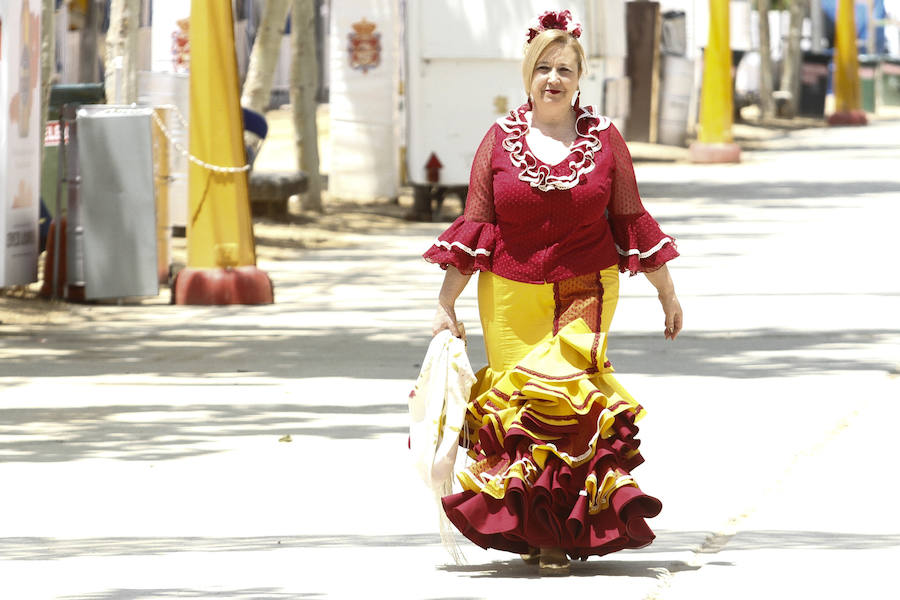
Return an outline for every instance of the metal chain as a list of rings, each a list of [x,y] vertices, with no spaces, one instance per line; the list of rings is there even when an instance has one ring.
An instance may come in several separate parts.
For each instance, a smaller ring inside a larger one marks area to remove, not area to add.
[[[169,105],[165,108],[169,108],[171,112],[170,114],[174,114],[177,119],[182,126],[186,129],[189,127],[186,119],[180,111],[176,105]]]
[[[177,151],[191,162],[203,168],[217,173],[230,174],[240,173],[249,171],[251,167],[248,163],[240,167],[227,167],[210,164],[190,154],[188,150],[179,142],[177,141],[155,111],[150,114],[152,114],[154,120],[160,128],[167,139]],[[187,127],[187,124],[180,112],[175,108],[175,113],[183,126]]]

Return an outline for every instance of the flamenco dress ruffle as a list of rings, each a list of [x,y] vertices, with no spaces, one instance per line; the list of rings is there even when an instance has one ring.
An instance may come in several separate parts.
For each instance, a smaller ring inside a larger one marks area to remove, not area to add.
[[[475,271],[490,271],[491,256],[494,251],[496,243],[496,225],[491,223],[471,221],[460,215],[444,233],[439,236],[431,247],[423,256],[426,261],[440,265],[442,269],[447,269],[448,265],[453,265],[462,273],[471,274]]]
[[[610,216],[610,222],[616,244],[616,249],[619,255],[619,269],[623,272],[628,272],[632,275],[642,272],[653,271],[669,261],[679,256],[674,239],[664,234],[657,223],[649,213],[644,211],[639,213],[614,216]]]
[[[559,547],[573,558],[603,555],[627,548],[642,548],[655,538],[645,520],[661,512],[660,501],[641,492],[630,472],[642,462],[635,422],[643,416],[644,410],[617,382],[605,357],[606,333],[595,331],[580,317],[536,345],[511,368],[503,370],[481,369],[468,406],[464,442],[474,463],[457,475],[464,491],[442,498],[447,517],[466,537],[481,547],[526,554],[530,547]]]

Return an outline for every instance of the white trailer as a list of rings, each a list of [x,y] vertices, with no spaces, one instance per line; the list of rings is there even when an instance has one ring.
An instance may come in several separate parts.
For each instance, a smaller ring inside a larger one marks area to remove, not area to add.
[[[483,136],[494,120],[523,104],[527,100],[520,69],[528,28],[543,11],[569,9],[585,29],[581,39],[588,57],[588,69],[580,84],[582,105],[593,105],[623,129],[628,106],[625,73],[625,35],[624,2],[616,0],[406,0],[406,167],[409,181],[418,192],[415,210],[417,218],[430,218],[432,196],[442,197],[444,191],[454,188],[464,193],[475,152]]]
[[[543,11],[569,9],[585,29],[581,40],[588,56],[588,71],[581,83],[582,104],[593,104],[623,129],[628,107],[628,87],[625,75],[625,12],[623,0],[332,0],[329,62],[331,129],[329,192],[334,197],[359,199],[397,196],[401,183],[412,184],[417,192],[416,218],[430,218],[430,197],[454,189],[464,193],[476,147],[493,121],[526,101],[520,70],[528,28]]]

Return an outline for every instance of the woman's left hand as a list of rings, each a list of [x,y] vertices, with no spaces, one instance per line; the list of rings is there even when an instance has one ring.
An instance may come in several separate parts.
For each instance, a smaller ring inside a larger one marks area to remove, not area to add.
[[[644,273],[647,278],[657,290],[659,300],[665,314],[665,330],[664,335],[666,339],[674,340],[682,329],[683,315],[681,307],[675,292],[675,287],[667,266],[664,264],[658,268]]]
[[[677,336],[682,329],[683,319],[683,312],[677,297],[673,291],[668,293],[660,293],[658,297],[665,314],[665,330],[664,335],[666,339],[675,340]]]

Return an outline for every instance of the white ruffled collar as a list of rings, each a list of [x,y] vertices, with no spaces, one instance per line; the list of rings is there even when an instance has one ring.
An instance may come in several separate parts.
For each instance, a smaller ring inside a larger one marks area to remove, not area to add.
[[[503,148],[508,152],[513,166],[521,169],[519,179],[542,191],[571,189],[579,183],[580,177],[594,170],[594,154],[602,148],[599,133],[611,126],[611,121],[606,117],[596,114],[591,106],[578,108],[575,125],[578,136],[568,156],[557,165],[549,165],[539,160],[526,145],[525,137],[530,127],[530,114],[529,105],[525,104],[497,121],[500,127],[508,134],[502,143]]]

